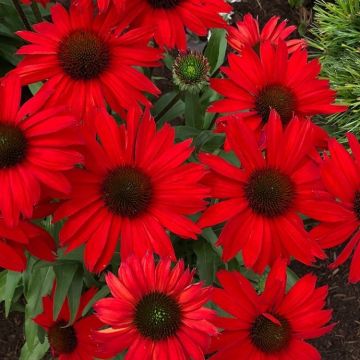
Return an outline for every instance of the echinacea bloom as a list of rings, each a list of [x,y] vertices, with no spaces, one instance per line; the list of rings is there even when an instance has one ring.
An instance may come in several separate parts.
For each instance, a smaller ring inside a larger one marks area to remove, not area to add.
[[[16,226],[21,215],[25,218],[31,218],[34,206],[39,202],[42,188],[46,187],[67,194],[70,190],[70,184],[64,175],[65,171],[73,168],[75,164],[82,162],[82,156],[75,147],[79,145],[82,141],[77,134],[76,121],[75,117],[65,114],[62,107],[50,108],[41,111],[37,111],[44,101],[44,97],[35,97],[20,107],[21,90],[20,79],[16,76],[11,74],[0,80],[0,187],[1,191],[0,202],[0,212],[5,222],[10,226]]]
[[[209,79],[210,73],[210,65],[208,60],[203,54],[195,52],[184,52],[186,53],[181,53],[176,57],[172,67],[173,81],[180,89],[181,91],[185,91],[196,94],[200,92],[204,87],[208,86]]]
[[[217,333],[217,329],[211,322],[215,317],[215,312],[203,305],[209,301],[212,288],[205,287],[200,283],[192,283],[194,273],[184,267],[184,263],[181,259],[171,270],[171,262],[168,258],[159,260],[155,266],[153,255],[148,254],[141,259],[134,256],[129,257],[125,262],[121,262],[117,277],[111,273],[106,274],[106,281],[113,297],[100,300],[94,305],[95,311],[100,320],[110,327],[94,333],[94,338],[98,345],[100,357],[111,357],[128,350],[125,356],[125,360],[155,360],[170,359],[174,360],[195,359],[203,360],[205,352],[210,343],[210,337]]]
[[[319,61],[315,59],[308,62],[306,49],[298,49],[289,57],[286,43],[279,40],[278,46],[274,47],[269,40],[260,44],[260,56],[251,48],[243,48],[242,55],[228,54],[229,67],[222,67],[222,72],[226,75],[227,79],[211,79],[211,87],[226,98],[216,101],[210,106],[209,111],[222,113],[237,114],[254,130],[261,128],[268,120],[271,109],[276,110],[285,126],[295,116],[302,118],[320,114],[330,114],[345,111],[348,107],[333,104],[337,92],[330,89],[328,80],[318,78],[321,68]],[[222,118],[222,122],[231,122],[232,116],[228,120]]]
[[[10,227],[5,223],[4,219],[0,217],[0,267],[13,271],[24,271],[26,268],[27,260],[24,251],[27,250],[33,255],[43,260],[50,261],[54,261],[55,245],[54,241],[52,238],[46,231],[28,221],[20,220],[16,227]]]
[[[334,268],[345,262],[353,252],[353,256],[351,263],[349,277],[349,282],[356,283],[360,281],[360,147],[359,143],[354,135],[348,134],[348,139],[352,154],[352,156],[334,139],[329,139],[329,145],[330,157],[326,157],[321,167],[321,172],[323,183],[330,194],[333,195],[333,199],[317,203],[313,209],[310,208],[311,214],[314,218],[323,222],[311,231],[311,237],[316,241],[324,248],[330,248],[346,242],[348,243],[332,265],[330,267]]]
[[[260,44],[264,42],[269,41],[272,45],[276,46],[279,41],[285,41],[289,53],[292,53],[298,49],[306,47],[306,42],[302,39],[295,39],[285,40],[296,30],[296,26],[287,26],[287,19],[278,24],[280,17],[276,16],[271,17],[268,21],[260,32],[259,23],[250,13],[243,16],[243,20],[236,23],[236,27],[232,26],[227,29],[228,33],[227,39],[230,46],[241,54],[244,47],[250,47],[257,51],[260,49]]]
[[[207,204],[204,200],[208,195],[208,189],[199,183],[205,172],[201,165],[193,163],[183,164],[193,152],[190,139],[174,145],[175,131],[168,123],[158,132],[155,123],[148,110],[140,120],[140,115],[133,112],[127,117],[127,126],[118,126],[113,118],[104,111],[93,115],[96,123],[97,131],[101,144],[91,137],[86,140],[84,169],[75,170],[71,178],[73,190],[68,199],[55,213],[55,220],[68,218],[60,233],[60,243],[70,251],[85,243],[84,259],[88,270],[101,272],[109,262],[120,239],[120,253],[123,259],[133,253],[142,256],[148,251],[153,251],[161,256],[169,256],[175,260],[174,250],[165,228],[182,237],[195,239],[201,231],[187,216],[203,210]]]
[[[142,66],[148,67],[157,66],[161,57],[161,51],[147,46],[153,33],[147,29],[136,29],[124,32],[126,25],[122,28],[115,28],[116,12],[111,9],[104,13],[96,14],[92,0],[72,1],[69,12],[60,3],[51,7],[52,23],[44,22],[32,26],[36,32],[24,31],[18,31],[18,36],[31,43],[20,48],[17,54],[26,55],[15,70],[19,75],[23,84],[29,84],[44,80],[48,80],[38,93],[52,91],[47,102],[48,106],[55,104],[68,105],[75,114],[84,120],[92,107],[104,107],[106,102],[113,110],[122,113],[132,107],[141,104],[152,105],[143,93],[159,94],[159,90],[146,76],[133,67]]]
[[[317,164],[308,157],[309,153],[313,148],[312,128],[309,120],[305,121],[294,118],[284,130],[278,115],[272,110],[265,132],[267,143],[265,153],[260,149],[254,133],[242,122],[232,122],[228,124],[226,134],[230,145],[241,164],[240,168],[213,154],[200,154],[200,160],[211,169],[211,173],[204,178],[203,182],[210,187],[212,197],[222,200],[206,209],[198,223],[202,228],[226,222],[216,244],[223,247],[223,261],[230,261],[241,249],[245,265],[261,274],[267,265],[272,265],[278,257],[290,258],[291,256],[304,263],[310,265],[316,257],[323,258],[324,254],[319,246],[305,230],[299,212],[306,215],[309,207],[319,199],[327,196],[321,185],[319,170]]]
[[[187,29],[200,36],[206,36],[210,28],[224,28],[228,26],[226,22],[219,13],[228,13],[233,9],[225,0],[204,0],[200,1],[196,0],[114,0],[114,1],[123,1],[124,13],[122,17],[130,18],[133,26],[140,27],[153,27],[155,32],[154,35],[155,40],[160,47],[176,48],[183,51],[187,49],[186,30]]]
[[[321,356],[317,350],[305,340],[319,337],[331,331],[336,324],[327,325],[331,319],[332,311],[324,309],[328,290],[327,286],[316,288],[316,276],[309,274],[302,277],[286,294],[286,261],[278,260],[274,265],[267,279],[264,292],[258,295],[248,280],[238,272],[219,271],[217,276],[223,289],[214,289],[213,300],[217,305],[231,316],[218,318],[215,323],[224,330],[213,340],[212,349],[219,351],[209,359],[214,360],[243,359],[270,360],[293,360],[297,359],[310,360],[320,360]]]
[[[94,314],[82,317],[82,313],[89,302],[96,294],[96,289],[91,288],[81,296],[79,307],[74,321],[70,324],[70,313],[69,302],[67,297],[56,320],[53,315],[54,296],[54,292],[49,296],[43,297],[43,312],[32,320],[46,330],[51,350],[53,356],[60,360],[93,360],[97,354],[97,348],[92,338],[93,333],[104,325]]]

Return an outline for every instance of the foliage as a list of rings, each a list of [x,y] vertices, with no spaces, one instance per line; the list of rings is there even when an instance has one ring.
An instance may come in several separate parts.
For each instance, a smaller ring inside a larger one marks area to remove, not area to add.
[[[319,57],[323,68],[322,73],[325,77],[329,78],[331,85],[338,93],[337,97],[339,102],[350,106],[346,113],[338,114],[329,117],[324,120],[329,127],[331,132],[334,136],[338,136],[340,141],[345,141],[345,132],[354,132],[358,137],[360,134],[360,0],[336,0],[335,4],[321,0],[317,0],[314,10],[315,14],[314,25],[311,31],[314,38],[309,40],[310,45],[314,48],[314,56]]]

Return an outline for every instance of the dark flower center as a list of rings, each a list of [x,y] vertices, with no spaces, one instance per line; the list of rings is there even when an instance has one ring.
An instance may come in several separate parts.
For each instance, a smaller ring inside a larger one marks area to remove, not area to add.
[[[113,213],[126,217],[135,217],[147,210],[152,198],[153,192],[151,181],[149,177],[139,169],[129,166],[122,166],[110,172],[107,176],[102,186],[103,199],[106,205]]]
[[[1,169],[12,167],[20,163],[25,159],[27,151],[28,143],[26,138],[24,134],[21,129],[11,124],[0,124],[0,167]]]
[[[171,9],[177,6],[181,1],[182,0],[148,0],[148,2],[150,5],[152,7],[156,9],[162,8],[165,9]]]
[[[179,304],[172,297],[160,292],[153,292],[144,296],[136,305],[135,312],[134,322],[141,335],[154,341],[163,340],[176,334],[181,324],[182,312]]]
[[[48,339],[51,347],[55,352],[57,354],[67,354],[72,353],[75,349],[78,343],[75,331],[73,326],[67,326],[66,321],[59,321],[50,328],[48,332]]]
[[[261,90],[258,94],[255,101],[255,106],[256,110],[262,119],[263,123],[267,123],[271,109],[275,109],[280,116],[283,123],[285,125],[290,121],[292,117],[296,107],[296,101],[294,96],[291,90],[284,86],[280,85],[268,85]]]
[[[280,172],[279,170],[271,168],[266,168],[262,169],[254,170],[244,187],[245,195],[249,203],[249,205],[254,212],[267,217],[275,217],[284,214],[292,205],[295,195],[295,190],[294,185],[290,177]]]
[[[358,220],[360,221],[360,191],[356,191],[355,194],[354,198],[354,202],[353,209],[356,215]]]
[[[273,315],[280,323],[280,325],[272,321],[263,315],[259,315],[255,320],[250,331],[250,336],[253,343],[257,348],[263,352],[268,353],[275,353],[280,351],[284,349],[289,345],[291,338],[291,327],[288,321],[284,318],[279,315]]]
[[[89,80],[98,76],[106,69],[109,64],[110,54],[108,45],[103,41],[93,32],[82,30],[77,30],[64,39],[60,44],[58,54],[60,63],[64,71],[74,80]]]

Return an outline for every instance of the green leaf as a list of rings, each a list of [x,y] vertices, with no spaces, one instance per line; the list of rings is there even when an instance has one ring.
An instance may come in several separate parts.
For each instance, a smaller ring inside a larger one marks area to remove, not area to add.
[[[23,345],[19,359],[20,360],[41,360],[47,352],[49,348],[49,344],[46,338],[42,344],[37,338],[34,345],[34,346],[32,350],[29,349],[27,342]]]
[[[54,298],[54,304],[53,313],[54,319],[57,319],[65,300],[76,272],[77,272],[78,266],[77,264],[65,264],[60,267],[54,267],[55,274],[56,278],[56,288]]]
[[[211,31],[211,36],[204,53],[208,60],[211,68],[211,76],[223,63],[225,58],[227,45],[226,35],[226,31],[222,29],[215,29]]]
[[[33,353],[38,338],[37,334],[38,326],[32,319],[31,317],[26,316],[25,320],[24,329],[27,346],[29,351]]]
[[[107,286],[103,286],[89,302],[84,309],[82,313],[82,316],[85,316],[90,310],[96,301],[97,301],[105,297],[109,294],[109,290]]]
[[[201,109],[201,105],[199,97],[197,94],[192,94],[187,92],[185,95],[185,124],[190,127],[193,127],[198,129],[202,129],[203,123],[203,113]]]
[[[4,270],[0,272],[0,302],[4,301],[4,297],[6,281],[8,270]]]
[[[19,272],[8,271],[7,273],[6,280],[5,289],[4,293],[3,298],[5,302],[5,313],[6,317],[8,316],[12,302],[14,295],[16,289],[21,278],[22,278],[22,274]]]
[[[36,268],[34,267],[29,271],[30,273],[28,277],[24,277],[24,288],[26,289],[24,293],[27,303],[26,307],[26,311],[30,316],[34,317],[41,311],[42,307],[42,297],[49,293],[52,288],[55,275],[52,267],[42,268]]]
[[[287,271],[287,291],[291,289],[293,285],[295,285],[299,278],[294,271],[292,271],[288,266],[286,273]]]
[[[206,285],[210,285],[214,283],[217,270],[221,264],[221,261],[218,255],[213,249],[211,245],[203,239],[199,239],[199,240],[193,243],[193,249],[197,257],[197,267],[200,278]]]
[[[193,138],[199,135],[200,131],[200,130],[193,127],[188,126],[184,126],[180,125],[182,126],[177,126],[175,127],[176,133],[176,138],[180,140],[185,140],[189,138]]]
[[[83,285],[83,269],[79,267],[74,276],[73,280],[69,289],[68,297],[69,301],[70,315],[70,323],[72,324],[75,320],[76,315],[78,310],[82,291]]]

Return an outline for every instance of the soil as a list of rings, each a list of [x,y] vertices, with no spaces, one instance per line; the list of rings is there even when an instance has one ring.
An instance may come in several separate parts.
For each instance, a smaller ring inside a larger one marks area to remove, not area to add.
[[[306,266],[296,262],[294,262],[291,266],[295,273],[300,277],[310,272],[315,274],[318,278],[318,286],[326,285],[330,288],[327,300],[327,308],[333,309],[333,321],[338,324],[331,333],[317,339],[310,341],[321,353],[323,360],[360,360],[360,284],[354,285],[348,283],[348,278],[350,262],[349,260],[339,268],[334,270],[329,270],[328,266],[339,254],[342,248],[328,250],[328,260],[320,262],[312,268]]]
[[[311,269],[299,263],[293,263],[291,267],[300,277],[308,272],[312,272],[319,278],[319,285],[329,285],[329,295],[326,306],[334,310],[333,319],[338,323],[332,333],[310,342],[319,350],[322,355],[323,360],[360,360],[360,285],[351,285],[347,283],[349,262],[334,271],[329,270],[327,266],[339,252],[339,248],[328,252],[329,260],[318,264]],[[249,12],[258,17],[261,24],[265,23],[271,16],[276,15],[289,20],[289,24],[309,24],[312,17],[311,8],[314,0],[305,0],[304,8],[294,9],[290,7],[287,0],[243,0],[238,3],[233,3],[235,12],[234,21],[239,21],[244,14]],[[23,314],[15,312],[10,314],[9,318],[5,320],[3,306],[0,304],[0,360],[17,360],[24,340],[23,329]],[[158,84],[164,90],[168,89],[169,84],[162,80]],[[171,77],[169,73],[164,75]]]
[[[6,320],[5,317],[3,303],[0,307],[0,360],[15,360],[19,359],[21,348],[24,342],[23,328],[24,324],[23,325],[24,320],[23,313],[17,312],[11,312]]]

